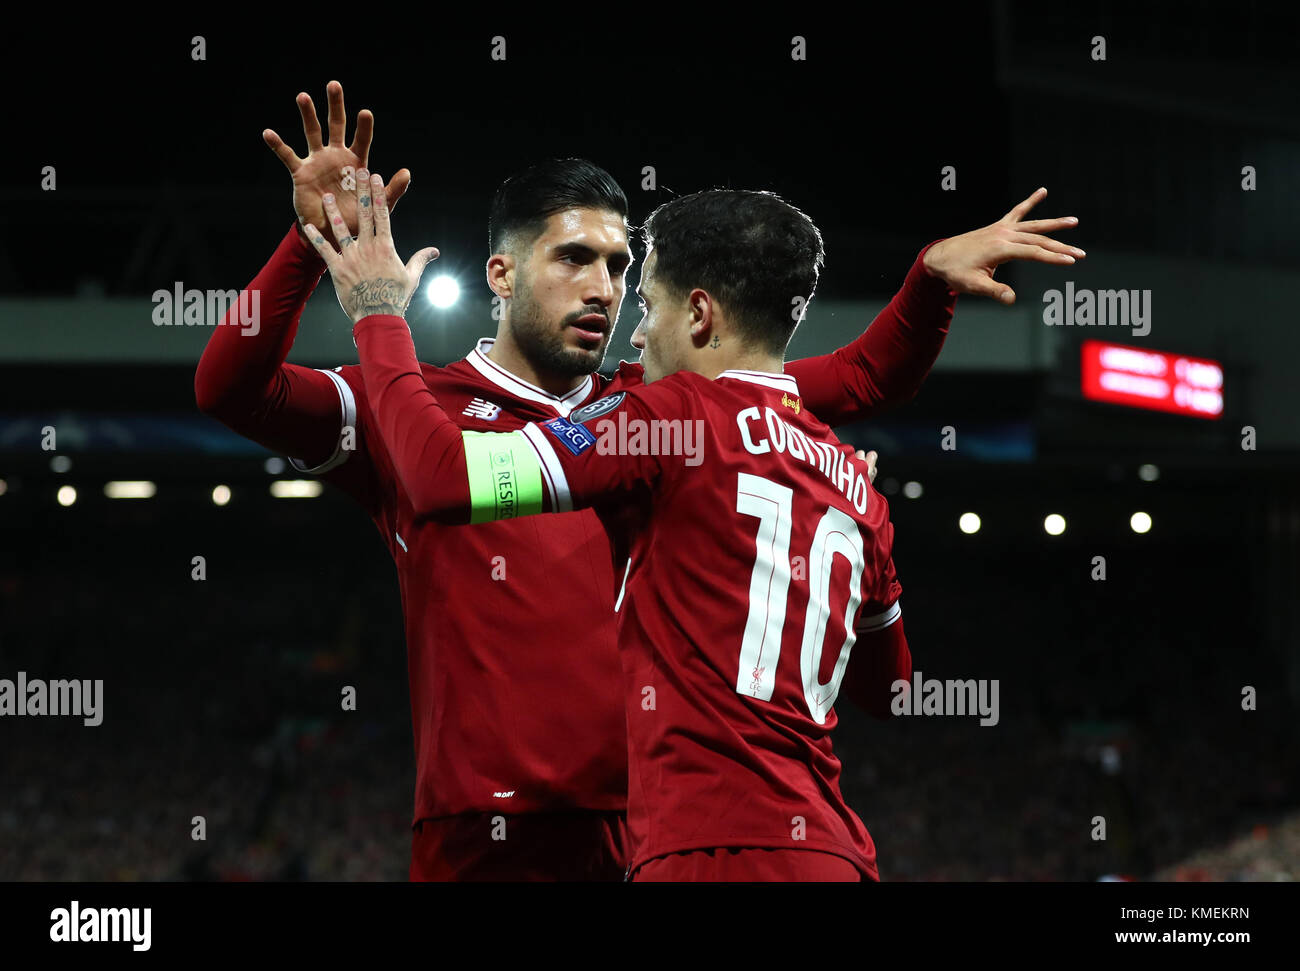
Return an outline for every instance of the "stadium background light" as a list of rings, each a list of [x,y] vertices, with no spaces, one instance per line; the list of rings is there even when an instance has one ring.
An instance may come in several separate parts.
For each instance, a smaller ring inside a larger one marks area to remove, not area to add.
[[[150,481],[108,481],[104,487],[104,493],[106,497],[113,499],[145,499],[152,498],[156,493],[156,485]]]
[[[970,535],[977,533],[981,527],[981,521],[979,516],[972,512],[966,512],[961,515],[959,519],[959,527],[963,533]]]
[[[56,494],[56,497],[59,504],[66,507],[75,503],[77,496],[76,489],[69,485],[64,485],[59,488]]]
[[[1058,514],[1053,513],[1045,517],[1044,522],[1044,529],[1049,535],[1058,536],[1064,532],[1066,527],[1066,521],[1064,517]]]
[[[1150,531],[1152,524],[1152,518],[1148,513],[1140,511],[1133,513],[1130,519],[1130,525],[1133,531],[1140,534],[1146,533]]]
[[[319,481],[311,480],[276,480],[270,484],[270,494],[276,498],[314,498],[320,496],[322,492],[322,486]]]
[[[1205,419],[1218,419],[1223,413],[1223,368],[1217,361],[1086,339],[1082,344],[1082,395],[1088,399],[1193,416]]]
[[[426,287],[426,295],[430,303],[439,308],[448,308],[456,303],[460,294],[459,283],[452,277],[445,274],[439,274],[431,279]]]
[[[223,506],[229,503],[231,496],[231,490],[227,485],[221,484],[214,487],[212,491],[211,496],[213,503],[218,506]]]

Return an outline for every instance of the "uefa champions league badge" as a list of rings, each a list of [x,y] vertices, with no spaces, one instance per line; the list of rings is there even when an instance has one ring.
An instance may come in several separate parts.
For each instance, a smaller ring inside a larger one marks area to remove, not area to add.
[[[582,424],[593,419],[606,415],[616,409],[622,402],[626,396],[626,392],[619,392],[590,403],[579,408],[570,413],[569,421],[576,424]]]

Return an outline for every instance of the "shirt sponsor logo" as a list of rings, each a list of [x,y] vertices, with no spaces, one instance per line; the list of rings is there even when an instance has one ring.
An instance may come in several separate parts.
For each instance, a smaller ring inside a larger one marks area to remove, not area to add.
[[[797,397],[791,397],[787,394],[783,393],[781,403],[787,407],[792,408],[798,415],[801,411],[801,399]]]
[[[580,424],[609,413],[619,406],[626,396],[626,392],[619,392],[583,406],[570,413],[569,420],[574,423]]]
[[[489,421],[496,421],[502,409],[497,405],[480,398],[474,398],[467,406],[462,413],[463,415]]]
[[[540,427],[547,428],[573,455],[577,456],[595,444],[596,438],[591,432],[581,425],[575,424],[562,418],[556,418],[543,423]]]

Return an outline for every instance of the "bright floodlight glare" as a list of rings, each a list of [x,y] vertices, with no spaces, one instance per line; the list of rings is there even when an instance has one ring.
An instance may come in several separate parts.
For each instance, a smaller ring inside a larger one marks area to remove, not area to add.
[[[906,498],[913,499],[919,498],[923,492],[921,484],[915,481],[909,481],[903,485],[903,493]]]
[[[231,495],[231,491],[229,487],[225,485],[218,485],[212,489],[212,500],[215,505],[220,506],[224,506],[230,501]]]
[[[50,466],[52,471],[56,473],[64,473],[70,470],[72,463],[69,457],[62,455],[56,455],[51,460]]]
[[[1056,514],[1049,514],[1044,521],[1044,528],[1047,533],[1054,536],[1061,535],[1064,531],[1066,527],[1066,522],[1063,516]]]
[[[959,519],[959,527],[964,534],[974,534],[978,532],[981,526],[981,521],[979,516],[972,512],[962,513]]]
[[[283,473],[285,468],[285,463],[283,459],[276,457],[267,458],[264,464],[264,468],[267,473],[271,475],[278,475]]]
[[[1140,466],[1138,470],[1139,477],[1144,481],[1149,482],[1156,481],[1159,476],[1159,470],[1156,465],[1147,463]]]
[[[75,488],[69,485],[66,485],[59,488],[57,492],[57,500],[59,504],[66,507],[75,503],[77,496]]]
[[[436,276],[430,280],[426,288],[426,295],[430,303],[439,308],[446,308],[455,304],[458,299],[460,291],[459,285],[453,277],[444,274]]]
[[[277,498],[314,498],[319,496],[323,490],[320,482],[315,480],[278,480],[271,483],[270,488],[271,495]]]
[[[157,491],[154,483],[149,481],[110,481],[104,485],[104,494],[110,499],[147,499],[153,497]]]
[[[1133,531],[1140,534],[1149,532],[1153,523],[1150,515],[1144,512],[1138,511],[1131,516],[1130,525]]]

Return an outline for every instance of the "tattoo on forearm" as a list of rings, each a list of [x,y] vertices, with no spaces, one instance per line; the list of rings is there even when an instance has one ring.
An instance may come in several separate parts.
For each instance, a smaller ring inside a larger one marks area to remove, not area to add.
[[[360,282],[352,290],[350,294],[352,306],[357,310],[364,311],[365,315],[380,314],[403,315],[406,306],[405,281],[393,279],[374,279]]]

